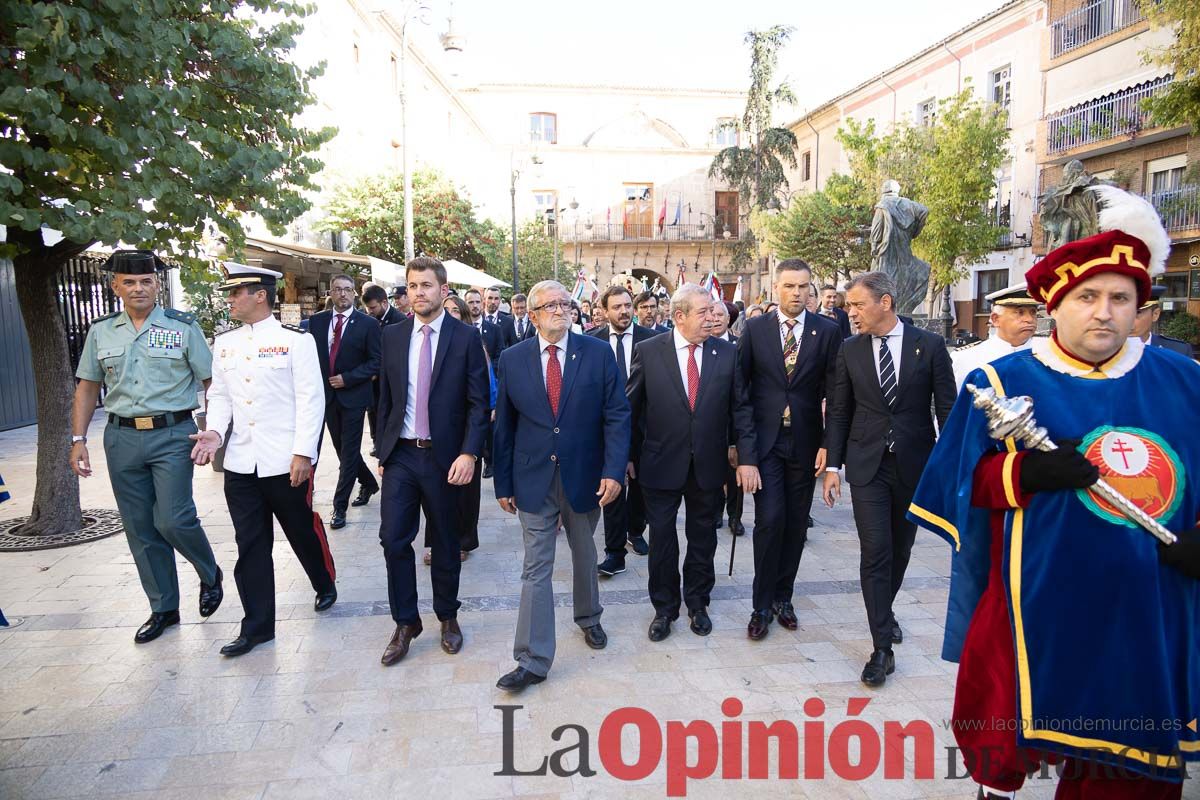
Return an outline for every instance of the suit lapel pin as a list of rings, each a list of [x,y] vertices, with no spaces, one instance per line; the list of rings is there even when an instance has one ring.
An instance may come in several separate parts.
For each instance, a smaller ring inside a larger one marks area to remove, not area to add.
[[[919,356],[921,351],[920,350],[918,347],[915,351],[915,354]]]
[[[714,349],[715,350],[711,351],[711,355],[715,356],[717,355],[717,351]]]
[[[572,354],[571,357],[572,362],[576,357],[576,354]]]
[[[811,332],[810,330],[810,335],[816,336],[816,330],[812,330]]]

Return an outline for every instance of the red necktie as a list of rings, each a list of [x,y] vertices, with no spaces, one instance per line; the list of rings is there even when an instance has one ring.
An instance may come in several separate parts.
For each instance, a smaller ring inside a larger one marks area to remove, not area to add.
[[[340,343],[345,317],[337,313],[335,323],[333,340],[330,347],[329,356],[329,366],[331,374],[334,372],[338,352],[340,347]]]
[[[695,359],[695,352],[698,347],[696,344],[689,344],[688,347],[689,352],[688,357],[687,371],[688,385],[688,400],[690,409],[694,412],[698,391],[700,378],[698,365]]]
[[[556,354],[558,348],[554,345],[547,345],[546,350],[548,357],[546,372],[546,389],[553,416],[557,417],[562,383],[562,376],[561,367]]]

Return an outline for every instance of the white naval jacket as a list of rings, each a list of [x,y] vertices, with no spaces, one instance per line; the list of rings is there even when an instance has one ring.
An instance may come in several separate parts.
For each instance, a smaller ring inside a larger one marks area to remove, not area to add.
[[[967,377],[974,370],[1011,353],[1030,349],[1033,337],[1023,345],[1015,347],[1002,339],[992,330],[989,338],[952,350],[951,355],[956,386],[960,392]]]
[[[292,455],[308,456],[315,464],[324,420],[325,400],[320,367],[314,338],[298,328],[282,325],[273,316],[252,325],[246,324],[219,335],[214,341],[212,381],[207,396],[207,428],[224,435],[232,419],[233,428],[228,438],[223,467],[229,471],[266,477],[290,473]]]

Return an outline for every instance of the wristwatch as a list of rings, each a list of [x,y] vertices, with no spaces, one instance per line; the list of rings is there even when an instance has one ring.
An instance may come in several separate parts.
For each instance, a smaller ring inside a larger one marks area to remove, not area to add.
[[[85,435],[82,436],[78,435],[72,435],[71,440],[72,444],[79,443],[87,443],[87,436]]]

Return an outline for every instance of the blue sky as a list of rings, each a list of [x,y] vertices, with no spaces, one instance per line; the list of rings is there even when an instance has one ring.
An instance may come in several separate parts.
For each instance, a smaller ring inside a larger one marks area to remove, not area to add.
[[[487,80],[526,80],[744,89],[748,84],[749,55],[742,39],[746,30],[790,23],[797,29],[781,57],[780,74],[787,76],[799,101],[797,112],[816,106],[914,54],[1001,6],[1001,0],[846,0],[837,1],[691,0],[687,3],[632,0],[537,2],[530,0],[454,0],[455,30],[468,38],[464,61]],[[431,28],[442,31],[450,4],[448,0],[429,0]]]

